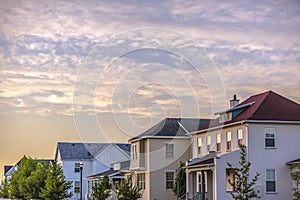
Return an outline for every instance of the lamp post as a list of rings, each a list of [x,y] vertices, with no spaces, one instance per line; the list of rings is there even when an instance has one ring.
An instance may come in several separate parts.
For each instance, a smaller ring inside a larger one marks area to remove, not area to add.
[[[84,163],[80,162],[80,200],[82,200],[82,176],[83,164]]]

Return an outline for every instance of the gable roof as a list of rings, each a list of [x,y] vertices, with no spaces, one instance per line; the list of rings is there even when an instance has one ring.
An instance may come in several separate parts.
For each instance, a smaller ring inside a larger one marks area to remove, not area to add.
[[[61,159],[64,160],[88,160],[93,159],[95,155],[96,156],[103,152],[106,148],[112,144],[113,143],[74,143],[62,142],[58,142],[57,146],[56,155],[55,157],[57,157],[59,151]],[[116,144],[116,146],[117,146],[128,155],[130,155],[130,144]]]
[[[22,157],[15,165],[11,166],[5,166],[5,171],[4,176],[6,177],[10,176],[15,172],[17,167],[19,166],[21,162],[24,157]],[[55,161],[51,159],[34,159],[34,161],[39,162],[45,162],[47,166],[48,165],[49,165]]]
[[[208,119],[183,118],[166,118],[155,125],[138,136],[130,139],[129,141],[137,140],[145,138],[153,137],[162,138],[183,136],[187,136],[187,132],[192,132],[200,129],[208,125],[210,120]]]
[[[295,102],[272,91],[269,91],[254,95],[250,97],[244,101],[233,108],[223,112],[219,112],[219,114],[226,112],[234,111],[238,109],[242,109],[240,113],[231,120],[224,123],[219,123],[219,118],[212,120],[209,126],[203,128],[204,129],[216,127],[241,121],[250,120],[258,120],[281,121],[300,121],[300,105]]]

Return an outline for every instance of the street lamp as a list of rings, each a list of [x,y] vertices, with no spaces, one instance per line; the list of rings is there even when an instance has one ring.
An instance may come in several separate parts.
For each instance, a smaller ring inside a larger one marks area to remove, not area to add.
[[[81,161],[79,165],[80,167],[80,200],[82,200],[82,176],[83,164]]]

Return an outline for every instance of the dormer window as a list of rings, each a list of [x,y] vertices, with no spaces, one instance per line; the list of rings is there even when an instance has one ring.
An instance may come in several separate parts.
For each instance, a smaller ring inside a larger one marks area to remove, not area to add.
[[[219,118],[219,122],[222,123],[232,120],[232,113],[230,112],[226,112],[228,113],[221,113]]]

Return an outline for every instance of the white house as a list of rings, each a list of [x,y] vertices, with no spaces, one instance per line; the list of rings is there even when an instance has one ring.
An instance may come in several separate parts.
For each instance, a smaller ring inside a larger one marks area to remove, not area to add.
[[[163,120],[151,128],[140,135],[129,140],[131,144],[131,161],[129,170],[126,170],[126,176],[143,191],[143,200],[161,200],[176,199],[173,193],[173,190],[176,170],[180,164],[180,162],[184,162],[190,158],[190,137],[186,134],[190,131],[195,131],[206,125],[209,120],[172,118],[168,118]]]
[[[83,184],[82,193],[84,199],[87,199],[88,191],[88,187],[87,180],[84,178],[96,174],[110,169],[110,163],[118,161],[125,161],[130,159],[130,144],[100,143],[74,143],[58,142],[55,157],[56,162],[62,167],[64,175],[67,181],[72,181],[72,188],[69,190],[74,193],[71,199],[78,199],[80,196],[80,163],[83,163],[83,168],[82,172]]]
[[[290,172],[287,163],[291,161],[299,161],[300,155],[300,105],[272,91],[268,91],[263,93],[252,96],[239,104],[236,98],[231,101],[232,105],[230,109],[217,113],[220,117],[211,121],[210,125],[198,131],[189,134],[193,136],[192,157],[186,164],[187,180],[187,199],[227,200],[232,199],[230,193],[234,189],[229,185],[228,180],[234,181],[233,176],[233,171],[227,165],[227,161],[234,166],[238,166],[239,156],[239,145],[244,144],[247,148],[248,160],[252,163],[250,171],[252,178],[257,171],[260,175],[255,188],[258,194],[258,199],[271,200],[275,200],[292,199],[292,181],[290,177]]]

